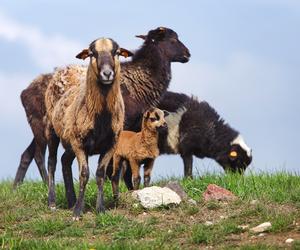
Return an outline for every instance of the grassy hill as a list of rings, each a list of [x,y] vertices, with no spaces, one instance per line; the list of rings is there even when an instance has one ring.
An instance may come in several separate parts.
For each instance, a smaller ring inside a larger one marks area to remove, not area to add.
[[[180,180],[180,182],[189,196],[197,201],[197,205],[183,203],[179,206],[167,207],[151,210],[145,210],[131,200],[124,186],[121,187],[122,195],[119,208],[109,208],[105,214],[96,215],[94,210],[97,191],[95,181],[91,180],[88,185],[85,199],[86,203],[85,212],[82,220],[78,222],[71,222],[72,211],[66,209],[66,203],[63,184],[56,185],[58,211],[50,212],[47,207],[47,188],[43,183],[30,181],[26,182],[15,191],[11,189],[12,185],[11,181],[3,181],[0,185],[0,248],[7,249],[200,249],[296,249],[300,249],[300,177],[283,173],[240,176],[232,174],[228,175],[208,175],[194,179]],[[214,183],[228,189],[238,196],[238,200],[226,203],[222,202],[204,202],[201,197],[203,193],[209,183]],[[272,222],[272,229],[260,236],[250,233],[248,229],[240,229],[240,225],[249,225],[250,228],[266,221]],[[110,204],[112,196],[110,183],[107,181],[105,189],[107,199],[106,204]],[[287,238],[296,239],[291,245],[284,242]],[[212,221],[212,225],[206,226],[205,221]],[[162,185],[166,180],[155,184]]]

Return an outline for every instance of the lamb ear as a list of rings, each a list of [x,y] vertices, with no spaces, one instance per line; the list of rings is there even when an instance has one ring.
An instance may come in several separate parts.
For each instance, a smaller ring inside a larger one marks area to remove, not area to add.
[[[80,53],[76,55],[76,58],[85,60],[86,58],[90,56],[90,50],[88,49],[83,49]]]
[[[119,55],[120,55],[126,58],[129,57],[133,56],[133,53],[130,51],[123,48],[119,48]]]
[[[168,111],[164,110],[163,109],[164,115],[164,117],[167,117],[170,113]]]
[[[150,111],[147,111],[145,112],[143,117],[145,118],[143,119],[148,119],[150,116]]]

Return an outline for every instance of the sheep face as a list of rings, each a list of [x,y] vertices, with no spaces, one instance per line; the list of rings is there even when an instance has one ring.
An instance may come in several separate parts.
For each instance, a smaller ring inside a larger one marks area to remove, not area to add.
[[[159,28],[149,31],[147,35],[138,35],[137,37],[141,38],[146,41],[144,42],[149,44],[150,43],[154,44],[159,47],[164,55],[168,58],[170,62],[178,62],[185,63],[189,61],[190,56],[191,56],[189,51],[185,45],[178,39],[178,36],[176,32],[171,29],[163,27],[159,27]]]
[[[120,69],[119,54],[125,57],[132,56],[131,52],[125,49],[119,47],[119,46],[114,40],[107,38],[102,38],[95,40],[90,44],[89,48],[84,50],[75,57],[83,59],[90,57],[90,67],[96,76],[98,84],[109,85],[114,82],[115,77]]]
[[[239,173],[243,173],[251,162],[252,160],[252,153],[246,150],[239,144],[232,144],[229,151],[228,151],[217,160],[220,165],[222,166],[225,171],[230,171]]]
[[[157,108],[152,108],[145,112],[145,113],[143,117],[143,128],[146,128],[151,131],[157,131],[159,132],[167,130],[167,124],[164,117],[168,115],[168,113],[161,110]]]

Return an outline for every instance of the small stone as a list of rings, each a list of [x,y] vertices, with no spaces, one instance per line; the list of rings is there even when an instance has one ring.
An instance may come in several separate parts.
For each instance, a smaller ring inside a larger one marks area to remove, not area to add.
[[[258,204],[258,200],[251,200],[250,203],[250,205],[254,205]]]
[[[169,228],[168,233],[172,233],[172,229],[171,231]]]
[[[145,212],[143,212],[144,217],[146,215],[148,214]]]
[[[243,230],[247,230],[249,227],[249,225],[239,225],[238,228]]]
[[[221,219],[226,219],[228,217],[226,216],[221,215],[220,218]]]
[[[289,238],[284,242],[289,244],[295,241],[293,240],[295,239]]]
[[[222,201],[228,201],[237,199],[237,197],[231,192],[230,191],[218,186],[214,184],[209,184],[207,187],[206,191],[203,193],[203,197],[205,201],[215,200]]]
[[[192,200],[191,198],[187,200],[188,202],[189,203],[193,205],[197,205],[197,203],[193,198]]]
[[[261,233],[266,231],[270,229],[272,225],[271,224],[270,222],[267,222],[263,223],[257,226],[250,229],[251,232],[254,233]]]
[[[259,237],[263,237],[267,234],[264,233],[261,233],[257,236]]]
[[[213,222],[211,221],[207,221],[203,224],[206,226],[210,226],[213,225]]]

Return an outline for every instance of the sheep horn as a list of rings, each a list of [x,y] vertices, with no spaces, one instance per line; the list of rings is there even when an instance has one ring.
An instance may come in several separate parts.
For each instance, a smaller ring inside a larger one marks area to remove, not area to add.
[[[137,38],[142,38],[140,39],[146,40],[147,39],[147,35],[136,35]]]

